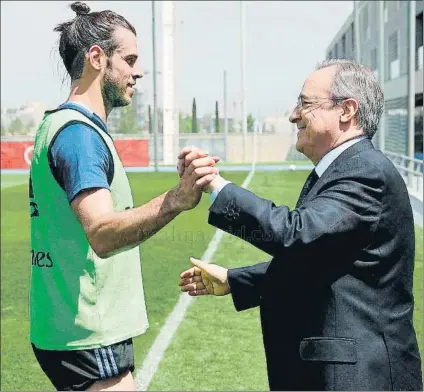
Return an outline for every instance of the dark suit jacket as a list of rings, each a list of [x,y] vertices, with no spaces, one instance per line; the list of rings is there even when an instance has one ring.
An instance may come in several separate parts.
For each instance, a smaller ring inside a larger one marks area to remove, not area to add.
[[[228,275],[235,308],[239,311],[260,305],[261,319],[270,390],[422,390],[421,362],[412,321],[414,304],[412,291],[415,241],[412,210],[404,182],[393,164],[366,139],[346,149],[327,169],[298,208],[291,210],[286,206],[276,206],[271,202],[231,183],[222,189],[210,209],[209,223],[248,242],[271,255],[272,261],[229,271]]]

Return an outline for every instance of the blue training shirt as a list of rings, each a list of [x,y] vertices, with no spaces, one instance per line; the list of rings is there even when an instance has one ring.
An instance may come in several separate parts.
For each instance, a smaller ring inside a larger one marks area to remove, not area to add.
[[[92,188],[105,188],[110,190],[110,185],[113,179],[114,171],[113,159],[109,150],[105,142],[97,132],[86,124],[75,124],[67,126],[60,132],[52,143],[50,150],[50,159],[52,172],[56,180],[62,188],[66,192],[69,203],[82,191]],[[58,109],[67,108],[71,108],[83,114],[100,127],[102,131],[107,132],[107,126],[100,117],[83,106],[75,103],[68,102],[59,106]]]

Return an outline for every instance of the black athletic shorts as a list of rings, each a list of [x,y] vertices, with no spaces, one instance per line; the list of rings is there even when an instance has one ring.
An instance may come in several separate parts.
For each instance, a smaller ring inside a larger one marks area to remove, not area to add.
[[[64,391],[82,391],[87,389],[97,381],[119,376],[128,371],[134,372],[134,364],[133,343],[131,338],[124,341],[97,349],[77,350],[60,351],[52,350],[43,350],[38,348],[32,343],[33,351],[42,369],[57,390]]]

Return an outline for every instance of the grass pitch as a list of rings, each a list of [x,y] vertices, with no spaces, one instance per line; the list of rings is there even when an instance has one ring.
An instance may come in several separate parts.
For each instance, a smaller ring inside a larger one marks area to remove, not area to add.
[[[166,353],[150,386],[150,390],[268,390],[258,311],[254,309],[238,313],[234,309],[231,296],[221,298],[203,297],[195,299]],[[30,271],[29,242],[29,224],[27,175],[2,176],[1,209],[1,352],[1,390],[52,390],[52,386],[39,367],[33,355],[28,338],[28,296]],[[180,272],[189,267],[189,256],[201,258],[216,230],[207,224],[207,216],[210,203],[206,195],[195,209],[181,215],[141,246],[142,269],[150,328],[143,336],[134,339],[136,366],[140,366],[165,320],[177,302],[180,292],[178,285]],[[248,188],[258,195],[272,200],[277,204],[287,204],[293,208],[308,172],[304,171],[289,172],[257,172]],[[237,238],[225,235],[214,256],[212,262],[228,267],[236,267],[269,260],[269,256]],[[129,177],[136,205],[142,204],[164,192],[176,184],[176,173],[130,173]],[[422,245],[423,231],[417,228],[415,279],[414,288],[416,302],[414,321],[422,352],[422,328],[423,252]],[[223,173],[224,177],[238,184],[242,183],[248,173],[229,172]]]

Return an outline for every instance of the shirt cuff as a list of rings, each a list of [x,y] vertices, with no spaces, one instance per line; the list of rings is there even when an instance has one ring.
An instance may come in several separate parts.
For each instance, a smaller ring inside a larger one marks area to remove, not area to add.
[[[231,182],[222,178],[217,189],[214,190],[210,195],[210,199],[211,203],[213,203],[221,190],[228,184],[231,183]]]

